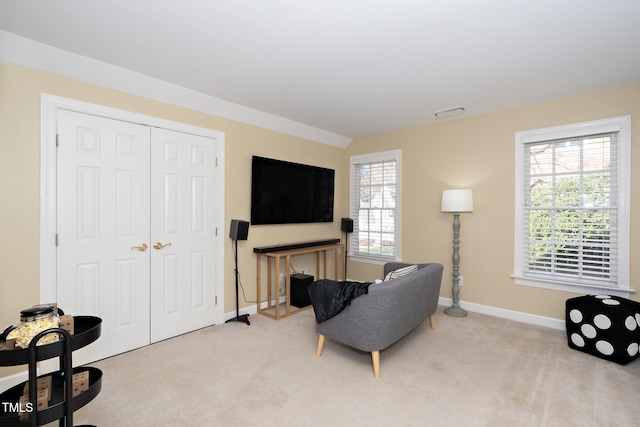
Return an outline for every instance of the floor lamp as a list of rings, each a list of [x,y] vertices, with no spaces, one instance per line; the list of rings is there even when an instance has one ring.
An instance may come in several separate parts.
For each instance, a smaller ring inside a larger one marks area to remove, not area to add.
[[[455,317],[465,317],[468,313],[460,307],[459,300],[459,264],[460,260],[459,251],[460,212],[472,212],[474,208],[473,204],[472,191],[468,189],[455,189],[451,190],[444,190],[442,194],[441,212],[453,212],[454,216],[453,227],[453,274],[453,283],[452,287],[453,301],[452,305],[444,310],[445,314]]]
[[[228,320],[225,323],[236,321],[245,323],[250,326],[250,324],[247,314],[240,315],[239,310],[239,280],[238,261],[237,240],[247,240],[249,224],[247,221],[236,220],[232,220],[230,228],[230,237],[235,245],[233,249],[235,262],[235,279],[236,301],[236,317]]]

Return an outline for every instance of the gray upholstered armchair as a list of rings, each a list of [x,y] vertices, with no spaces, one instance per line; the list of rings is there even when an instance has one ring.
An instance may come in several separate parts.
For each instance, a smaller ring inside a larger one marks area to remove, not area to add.
[[[410,332],[429,317],[431,328],[435,329],[435,314],[437,307],[443,270],[443,265],[434,263],[429,264],[418,264],[418,270],[409,274],[389,281],[371,284],[367,294],[353,299],[350,305],[337,315],[321,323],[317,323],[316,329],[319,334],[319,338],[316,356],[321,357],[326,337],[366,352],[371,352],[375,378],[380,377],[380,352]],[[387,263],[384,267],[385,276],[391,271],[411,265],[404,263]]]

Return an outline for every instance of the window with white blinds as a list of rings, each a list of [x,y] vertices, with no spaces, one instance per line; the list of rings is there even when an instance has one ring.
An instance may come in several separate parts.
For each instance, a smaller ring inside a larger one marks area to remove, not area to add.
[[[609,120],[549,129],[536,135],[524,132],[517,141],[518,178],[516,232],[516,283],[518,279],[601,288],[620,289],[629,288],[628,273],[628,245],[629,223],[628,215],[629,179],[628,161],[620,156],[628,154],[628,139],[622,123]]]
[[[351,157],[350,167],[351,197],[350,207],[351,217],[354,221],[354,230],[350,241],[351,245],[351,256],[372,259],[385,260],[398,260],[400,251],[399,236],[400,167],[401,155],[400,149],[384,152]]]

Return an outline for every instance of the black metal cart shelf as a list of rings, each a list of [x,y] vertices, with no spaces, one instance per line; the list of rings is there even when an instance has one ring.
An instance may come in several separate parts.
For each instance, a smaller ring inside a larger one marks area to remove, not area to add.
[[[101,319],[93,316],[74,316],[75,335],[71,335],[65,330],[59,328],[43,331],[34,338],[27,349],[6,350],[0,343],[0,366],[10,366],[28,364],[29,370],[29,380],[15,386],[0,394],[0,402],[8,402],[15,405],[23,394],[25,384],[29,382],[29,402],[36,402],[37,383],[36,362],[58,357],[60,361],[60,370],[46,375],[52,375],[52,394],[47,408],[39,411],[34,410],[30,413],[28,421],[21,421],[18,412],[5,410],[5,406],[12,410],[11,405],[0,405],[0,425],[4,427],[16,427],[39,426],[58,420],[60,427],[73,427],[73,412],[87,404],[100,393],[102,382],[102,373],[98,368],[88,367],[72,368],[72,352],[88,345],[100,337],[101,329]],[[87,370],[89,374],[89,389],[72,398],[72,387],[64,387],[65,382],[70,385],[72,381],[72,374]],[[35,345],[38,339],[49,333],[58,333],[62,336],[60,341],[40,346]]]

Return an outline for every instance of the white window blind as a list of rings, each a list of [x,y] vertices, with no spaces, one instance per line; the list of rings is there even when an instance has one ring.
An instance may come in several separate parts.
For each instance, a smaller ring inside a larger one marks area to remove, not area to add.
[[[629,283],[630,183],[631,116],[612,118],[516,133],[516,182],[514,276],[516,284],[583,293],[607,292],[626,297],[632,290]]]
[[[400,164],[400,151],[396,150],[387,152],[351,157],[351,216],[354,220],[354,229],[351,241],[351,252],[352,256],[385,260],[394,260],[399,259],[399,232]]]
[[[525,176],[524,239],[525,276],[550,278],[609,286],[617,286],[617,189],[617,152],[616,133],[603,134],[525,144]]]

